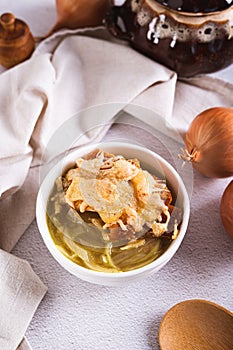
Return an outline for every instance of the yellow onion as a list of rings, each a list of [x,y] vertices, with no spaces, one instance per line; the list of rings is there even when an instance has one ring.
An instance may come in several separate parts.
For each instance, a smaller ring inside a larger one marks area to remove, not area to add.
[[[186,149],[182,150],[183,154],[178,156],[185,161],[190,161],[199,172],[208,177],[222,178],[225,177],[233,176],[233,108],[216,107],[205,110],[198,115],[197,115],[191,123],[185,136],[185,141]]]
[[[48,36],[54,32],[62,28],[77,29],[77,28],[92,27],[96,26],[101,25],[107,9],[108,4],[108,0],[90,0],[92,1],[84,0],[56,0],[56,4],[57,20],[54,26],[47,35]]]
[[[233,238],[233,179],[226,188],[222,196],[221,200],[220,209],[220,213],[223,225],[227,233]]]

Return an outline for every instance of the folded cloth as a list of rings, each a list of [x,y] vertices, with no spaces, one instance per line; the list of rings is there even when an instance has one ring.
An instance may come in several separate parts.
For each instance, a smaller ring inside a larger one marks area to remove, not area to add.
[[[17,348],[22,339],[30,321],[37,307],[46,291],[46,288],[30,267],[29,263],[10,254],[0,249],[0,281],[1,279],[0,288],[0,350],[13,350]],[[24,343],[24,348],[26,349],[25,341]]]
[[[211,77],[205,76],[179,81],[175,73],[135,51],[127,45],[111,40],[103,27],[91,30],[62,31],[47,39],[39,45],[31,59],[1,74],[0,79],[0,94],[1,98],[0,113],[1,140],[0,157],[0,218],[1,222],[0,247],[9,252],[35,216],[35,199],[41,179],[40,165],[48,163],[67,149],[100,140],[121,111],[125,109],[137,118],[154,127],[158,124],[154,114],[161,116],[167,128],[184,132],[195,115],[205,108],[218,105],[232,106],[232,84]],[[5,342],[0,349],[12,349],[18,345],[38,303],[46,291],[31,272],[28,266],[2,250],[0,251],[1,269],[4,278],[1,282],[0,299],[4,309],[15,298],[16,302],[7,313],[8,317],[0,325],[0,341]],[[16,274],[21,268],[19,276],[24,276],[20,288],[19,279],[13,279],[12,269],[7,268],[11,262]],[[13,342],[10,336],[9,327],[11,320],[17,330]],[[145,113],[139,113],[131,106],[140,106],[145,108]],[[27,311],[23,317],[19,311],[23,302]],[[14,283],[18,285],[15,294],[11,291]],[[24,285],[27,298],[20,292]]]

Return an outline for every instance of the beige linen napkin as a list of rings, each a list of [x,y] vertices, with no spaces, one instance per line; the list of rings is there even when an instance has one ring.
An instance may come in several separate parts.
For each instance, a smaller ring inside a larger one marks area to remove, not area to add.
[[[138,53],[126,45],[111,40],[104,29],[99,28],[95,30],[65,31],[56,34],[39,45],[31,59],[2,74],[0,78],[0,95],[1,99],[0,110],[1,143],[0,154],[0,218],[1,222],[0,247],[9,252],[35,216],[35,198],[41,179],[39,164],[47,162],[68,148],[100,140],[116,118],[121,109],[129,110],[137,118],[155,127],[157,122],[152,111],[160,115],[169,129],[173,128],[184,132],[195,115],[205,108],[216,105],[232,106],[232,85],[217,79],[203,76],[179,82],[175,73]],[[2,276],[1,280],[0,300],[5,308],[14,297],[15,302],[0,325],[0,341],[6,341],[1,349],[12,349],[20,343],[24,332],[45,290],[25,263],[0,250],[0,255]],[[13,287],[13,276],[18,277],[20,267],[24,278],[22,284],[18,284],[18,289],[8,288],[8,279]],[[14,320],[14,343],[9,337],[9,320]],[[130,104],[142,106],[147,112],[140,114],[137,109],[131,108]],[[28,311],[25,317],[19,311],[23,303]],[[9,260],[15,269],[7,269]],[[58,142],[52,143],[59,135]],[[27,294],[27,304],[24,298]]]
[[[0,350],[15,350],[21,341],[31,319],[37,307],[46,291],[46,288],[30,267],[29,263],[10,254],[0,250],[0,329]],[[26,350],[26,341],[20,345],[23,345]]]

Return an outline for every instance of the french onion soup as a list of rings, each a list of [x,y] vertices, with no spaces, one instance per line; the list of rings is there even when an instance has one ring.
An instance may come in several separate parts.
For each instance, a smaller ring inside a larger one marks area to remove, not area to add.
[[[48,201],[47,210],[47,223],[52,238],[58,249],[68,258],[78,264],[91,270],[111,273],[129,271],[147,265],[163,254],[171,243],[178,236],[182,218],[182,210],[174,204],[174,199],[171,191],[166,184],[166,180],[142,168],[138,159],[127,159],[121,155],[114,155],[98,149],[84,157],[77,159],[74,166],[56,179],[53,189]]]

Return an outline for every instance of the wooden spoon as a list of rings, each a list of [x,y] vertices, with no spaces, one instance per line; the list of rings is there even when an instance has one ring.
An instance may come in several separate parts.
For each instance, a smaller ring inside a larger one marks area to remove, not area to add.
[[[159,330],[159,343],[162,350],[228,350],[233,349],[233,313],[219,305],[205,300],[187,300],[176,305],[169,310],[165,315],[161,323]]]

